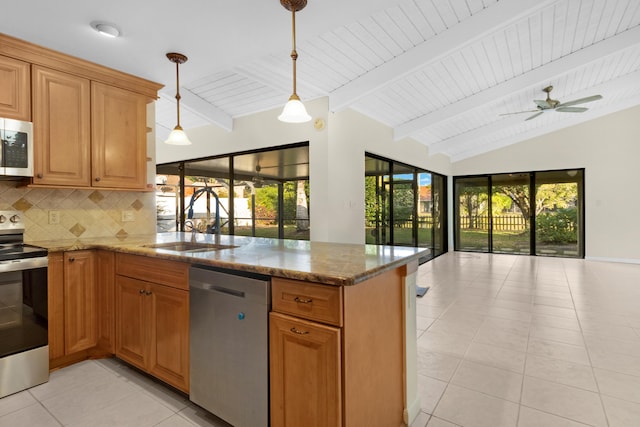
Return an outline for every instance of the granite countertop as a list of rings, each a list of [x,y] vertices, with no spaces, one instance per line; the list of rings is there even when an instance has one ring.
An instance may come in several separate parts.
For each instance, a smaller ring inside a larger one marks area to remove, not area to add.
[[[120,252],[186,262],[280,277],[340,286],[356,284],[389,270],[395,269],[429,253],[429,249],[407,247],[299,241],[237,236],[182,233],[177,232],[148,235],[129,236],[125,238],[101,238],[70,240],[42,241],[30,241],[29,244],[46,248],[51,252],[87,249],[104,249]],[[229,245],[233,248],[181,252],[168,249],[147,247],[151,245],[173,242],[190,242]]]

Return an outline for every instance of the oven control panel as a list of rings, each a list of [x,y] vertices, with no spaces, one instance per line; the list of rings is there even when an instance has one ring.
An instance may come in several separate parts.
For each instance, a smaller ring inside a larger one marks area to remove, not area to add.
[[[0,234],[19,234],[24,232],[24,224],[22,220],[22,212],[15,210],[0,210]]]

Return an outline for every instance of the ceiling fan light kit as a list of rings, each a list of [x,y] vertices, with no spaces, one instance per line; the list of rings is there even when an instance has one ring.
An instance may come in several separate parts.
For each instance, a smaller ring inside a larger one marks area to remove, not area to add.
[[[576,105],[591,102],[602,99],[602,95],[594,95],[562,103],[561,102],[550,97],[550,92],[554,89],[551,85],[542,89],[547,95],[545,100],[536,100],[532,101],[536,104],[537,110],[529,110],[511,113],[505,113],[499,115],[506,115],[528,113],[536,113],[524,119],[526,121],[531,120],[548,111],[579,113],[585,112],[589,109],[585,107],[573,107]]]
[[[185,63],[188,58],[184,55],[179,53],[171,52],[166,54],[167,58],[172,62],[176,64],[176,93],[175,97],[177,102],[177,124],[171,132],[165,143],[171,145],[191,145],[191,142],[186,134],[180,125],[180,101],[181,97],[179,91],[179,65]]]
[[[280,121],[288,123],[302,123],[310,121],[311,117],[307,112],[304,106],[296,92],[296,61],[298,56],[296,48],[295,13],[303,9],[307,4],[307,0],[280,0],[281,5],[286,9],[292,12],[292,47],[291,56],[293,67],[293,92],[288,101],[285,105],[282,112],[278,117]]]

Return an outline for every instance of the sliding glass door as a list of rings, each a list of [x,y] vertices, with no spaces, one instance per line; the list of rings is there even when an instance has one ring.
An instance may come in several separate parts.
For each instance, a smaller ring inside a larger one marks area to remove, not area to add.
[[[457,200],[455,246],[457,250],[487,252],[489,251],[489,241],[490,221],[489,208],[490,204],[489,197],[489,177],[469,177],[456,179],[455,184],[455,196]]]
[[[491,177],[491,201],[492,247],[494,253],[507,253],[530,254],[531,241],[530,228],[531,215],[530,178],[530,173],[521,173],[517,174],[507,174],[495,175]]]
[[[583,170],[569,170],[563,171],[539,172],[535,174],[536,222],[535,233],[536,239],[535,246],[537,255],[566,256],[583,257],[583,227],[582,223],[583,213]]]
[[[583,195],[584,169],[516,173],[454,178],[455,194],[455,250],[500,253],[529,254],[549,256],[584,257],[584,222]]]

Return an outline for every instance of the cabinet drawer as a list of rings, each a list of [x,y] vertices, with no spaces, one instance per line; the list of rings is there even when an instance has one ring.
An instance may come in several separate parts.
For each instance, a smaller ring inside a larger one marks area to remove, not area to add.
[[[158,259],[150,257],[118,253],[116,259],[116,272],[117,274],[150,282],[161,284],[185,290],[189,290],[188,277],[189,264],[180,262],[163,259]]]
[[[342,326],[343,321],[342,314],[342,288],[337,286],[313,284],[307,282],[278,278],[273,277],[272,280],[272,307],[273,311],[290,314],[299,317],[326,323],[338,326]]]

